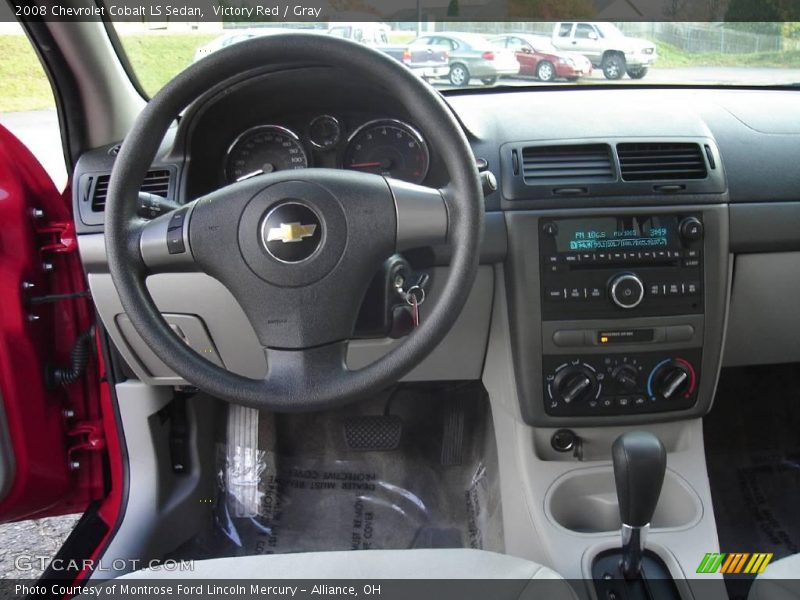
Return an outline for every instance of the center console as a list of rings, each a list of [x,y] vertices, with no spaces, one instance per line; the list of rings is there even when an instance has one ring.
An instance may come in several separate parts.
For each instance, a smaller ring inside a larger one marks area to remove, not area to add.
[[[590,209],[567,211],[507,212],[510,268],[507,272],[515,363],[523,417],[530,423],[542,425],[619,423],[666,420],[702,415],[710,404],[719,367],[728,281],[727,223],[725,207],[721,205]]]

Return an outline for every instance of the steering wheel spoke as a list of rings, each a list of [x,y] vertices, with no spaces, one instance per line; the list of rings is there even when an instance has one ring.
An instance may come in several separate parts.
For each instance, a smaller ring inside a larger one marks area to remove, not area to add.
[[[138,240],[140,257],[146,271],[151,274],[167,272],[197,271],[197,267],[193,255],[189,235],[189,221],[195,203],[191,203],[142,224],[138,228]]]
[[[449,224],[445,199],[441,190],[393,179],[387,179],[394,200],[397,220],[396,250],[400,251],[413,248],[440,245],[446,243]]]
[[[305,401],[314,398],[323,405],[327,404],[334,395],[328,398],[320,398],[320,391],[333,388],[351,373],[346,366],[348,341],[341,341],[317,347],[290,350],[273,348],[265,348],[268,370],[263,382],[265,394],[275,398],[281,398],[287,410],[303,405]]]

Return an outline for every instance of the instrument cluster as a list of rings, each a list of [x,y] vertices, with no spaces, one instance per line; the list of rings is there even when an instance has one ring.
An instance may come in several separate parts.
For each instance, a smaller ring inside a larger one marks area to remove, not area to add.
[[[421,183],[427,175],[430,165],[430,152],[424,137],[415,127],[399,119],[382,118],[365,121],[348,131],[345,120],[329,114],[320,114],[307,121],[303,127],[294,129],[282,123],[261,124],[248,128],[237,135],[231,142],[225,155],[223,171],[226,184],[277,171],[315,167],[342,168],[377,174],[414,183]]]

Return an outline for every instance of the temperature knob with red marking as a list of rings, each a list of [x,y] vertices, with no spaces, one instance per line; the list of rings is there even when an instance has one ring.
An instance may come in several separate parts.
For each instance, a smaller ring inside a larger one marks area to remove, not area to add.
[[[691,363],[681,358],[665,359],[655,366],[648,378],[647,391],[651,399],[661,399],[668,400],[680,398],[689,398],[694,392],[696,388],[696,373]]]

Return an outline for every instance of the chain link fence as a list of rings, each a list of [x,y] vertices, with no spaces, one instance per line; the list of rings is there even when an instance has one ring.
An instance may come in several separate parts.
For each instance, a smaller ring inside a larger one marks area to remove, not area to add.
[[[682,22],[626,22],[616,24],[626,35],[668,43],[685,52],[698,53],[743,54],[780,51],[795,48],[797,45],[777,34],[771,35],[739,31],[725,27],[721,24]],[[436,31],[453,31],[474,32],[490,35],[512,32],[543,35],[548,37],[552,35],[554,23],[550,22],[438,22],[431,24]]]

